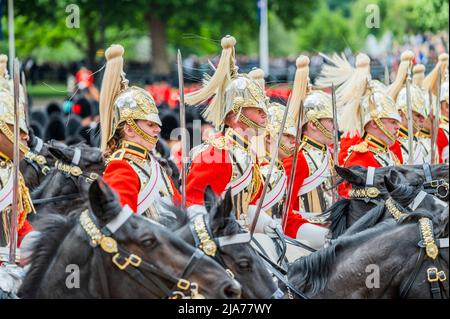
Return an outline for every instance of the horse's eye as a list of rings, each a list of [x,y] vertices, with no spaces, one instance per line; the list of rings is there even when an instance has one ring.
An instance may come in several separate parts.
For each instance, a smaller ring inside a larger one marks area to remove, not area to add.
[[[247,260],[242,260],[237,263],[237,264],[240,270],[245,270],[247,271],[251,269],[251,265],[249,261]]]
[[[141,244],[146,247],[154,246],[156,242],[153,238],[145,238],[145,239],[141,241]]]

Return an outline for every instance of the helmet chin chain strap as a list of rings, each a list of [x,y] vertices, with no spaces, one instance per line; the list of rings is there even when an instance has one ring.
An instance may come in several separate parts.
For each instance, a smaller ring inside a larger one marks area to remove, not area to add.
[[[293,155],[293,150],[288,147],[287,145],[282,142],[280,142],[280,149],[281,149],[284,154],[285,152],[285,154],[290,156]]]
[[[390,140],[393,142],[395,142],[396,138],[392,133],[390,133],[384,125],[379,118],[374,117],[373,119],[377,126],[386,136]]]
[[[329,139],[333,139],[333,133],[323,126],[323,124],[318,120],[314,118],[310,120],[322,133],[325,137]]]
[[[154,145],[156,145],[158,141],[158,138],[156,137],[151,136],[142,130],[136,123],[133,119],[127,119],[126,122],[136,133],[146,141]]]
[[[14,133],[11,131],[6,123],[2,121],[0,121],[0,130],[7,138],[10,142],[14,144]],[[21,152],[25,154],[29,152],[29,150],[28,146],[27,146],[21,142],[19,144],[19,148]]]

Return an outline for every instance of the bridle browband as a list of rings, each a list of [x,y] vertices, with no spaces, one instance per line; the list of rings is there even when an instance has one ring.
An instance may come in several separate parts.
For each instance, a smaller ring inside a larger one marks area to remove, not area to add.
[[[84,177],[86,182],[90,184],[100,176],[94,172],[84,172],[79,165],[81,158],[81,151],[77,146],[74,150],[74,154],[70,164],[65,163],[59,160],[56,161],[54,165],[54,169],[62,173],[67,178],[72,180],[75,185],[77,185],[77,179],[80,177]],[[75,193],[33,200],[33,205],[44,205],[49,203],[65,201],[72,200],[79,198],[80,194],[79,192],[75,192]]]
[[[424,191],[429,194],[433,195],[441,199],[446,199],[449,194],[449,183],[443,179],[439,179],[433,180],[431,173],[430,165],[428,163],[424,163],[422,168],[425,176],[425,181],[422,186]],[[374,186],[375,167],[368,167],[367,170],[366,183],[366,187],[358,187],[350,189],[349,194],[350,199],[361,199],[367,201],[371,201],[376,199],[380,196],[381,192],[378,188]]]
[[[180,299],[203,299],[204,297],[198,291],[198,284],[185,279],[189,276],[202,258],[204,258],[204,254],[201,250],[196,249],[190,258],[183,272],[179,278],[161,270],[151,263],[144,260],[136,254],[132,253],[117,243],[113,236],[116,231],[124,224],[126,223],[133,214],[130,208],[126,205],[116,217],[101,229],[97,226],[88,210],[83,211],[80,216],[79,221],[82,227],[89,236],[90,245],[102,260],[101,252],[112,256],[111,261],[120,271],[124,271],[132,278],[151,293],[161,298]],[[104,273],[100,277],[104,294],[109,296],[109,291],[106,277]],[[102,273],[103,268],[98,271]],[[165,282],[171,283],[168,286]],[[100,250],[95,248],[100,247]]]
[[[195,247],[199,248],[207,255],[215,259],[226,271],[233,279],[235,277],[232,271],[228,267],[221,254],[220,248],[235,244],[249,244],[251,240],[251,234],[242,228],[240,229],[244,232],[228,236],[214,237],[209,227],[205,214],[201,213],[193,216],[189,223],[190,230],[195,242]],[[278,288],[268,299],[279,299],[283,297],[283,292]]]
[[[51,169],[48,165],[47,159],[42,155],[40,153],[42,149],[44,144],[43,140],[38,137],[35,137],[35,138],[37,142],[34,148],[29,151],[25,154],[24,159],[37,173],[42,173],[45,177],[48,173]]]

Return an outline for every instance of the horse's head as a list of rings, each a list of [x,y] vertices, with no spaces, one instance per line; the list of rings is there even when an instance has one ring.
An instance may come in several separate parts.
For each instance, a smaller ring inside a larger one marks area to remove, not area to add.
[[[210,187],[206,188],[204,201],[208,212],[209,223],[212,235],[216,240],[218,246],[217,257],[234,275],[236,280],[242,284],[242,294],[243,298],[269,298],[279,293],[273,280],[262,260],[250,244],[250,234],[241,227],[235,218],[231,193],[229,189],[225,194],[224,199],[218,202],[214,193]]]
[[[20,170],[25,180],[27,186],[32,190],[36,189],[42,182],[53,166],[55,162],[55,158],[50,154],[49,149],[49,145],[39,138],[32,133],[32,129],[30,129],[30,137],[28,141],[28,145],[30,149],[30,151],[20,163]]]
[[[403,175],[395,170],[392,170],[388,176],[384,176],[384,183],[390,197],[397,203],[404,208],[409,207],[413,212],[419,208],[426,209],[431,213],[439,211],[447,207],[447,204],[436,197],[423,191],[423,186],[421,181],[407,182],[405,183],[402,177]]]
[[[118,203],[116,195],[101,179],[94,182],[89,191],[89,200],[91,209],[95,216],[99,229],[108,228],[112,234],[108,235],[116,241],[120,257],[114,258],[114,254],[108,254],[103,251],[105,270],[109,279],[111,293],[117,292],[118,297],[168,297],[166,292],[180,291],[186,294],[197,285],[198,292],[207,298],[234,298],[240,296],[240,285],[226,273],[219,264],[190,245],[164,227],[146,218],[133,214],[126,215]],[[126,274],[116,263],[124,265],[128,257],[131,261]],[[181,287],[191,282],[191,287],[177,288],[177,284]],[[85,243],[90,242],[85,235]],[[116,231],[112,231],[111,226],[116,228]],[[134,265],[132,259],[136,262]]]
[[[54,143],[50,146],[49,151],[56,160],[64,163],[74,165],[80,167],[83,171],[88,172],[94,172],[99,173],[103,171],[104,167],[104,163],[100,149],[95,147],[92,147],[82,142],[75,145],[67,146]]]
[[[53,207],[54,212],[63,213],[61,210],[70,209],[83,200],[83,194],[87,193],[91,182],[97,178],[102,172],[104,168],[104,164],[100,150],[82,143],[72,146],[67,146],[64,144],[52,142],[47,149],[55,161],[53,168],[48,174],[39,187],[32,192],[32,198],[36,200],[38,209],[44,205]],[[74,203],[75,198],[78,202]]]

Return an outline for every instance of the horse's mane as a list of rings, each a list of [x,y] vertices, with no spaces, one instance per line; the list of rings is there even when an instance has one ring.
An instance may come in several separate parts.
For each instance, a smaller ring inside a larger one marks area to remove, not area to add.
[[[33,298],[38,291],[43,277],[45,274],[60,245],[73,227],[76,225],[76,215],[72,215],[70,217],[54,214],[47,215],[36,223],[35,228],[40,232],[39,239],[33,243],[31,248],[33,252],[31,258],[32,262],[26,276],[26,279],[20,289],[21,297],[24,298]]]
[[[294,262],[290,268],[288,274],[289,281],[293,283],[297,287],[304,291],[308,290],[313,296],[323,290],[327,282],[331,270],[335,267],[334,263],[336,258],[336,253],[354,245],[359,245],[381,234],[394,227],[397,224],[392,220],[386,220],[386,222],[378,224],[374,227],[352,235],[347,236],[345,235],[333,240],[330,246],[321,249],[308,256],[301,257]]]
[[[333,239],[335,239],[346,231],[348,206],[349,207],[351,200],[344,198],[334,204],[322,214],[330,213],[328,218],[325,220],[331,223],[330,227],[330,231]]]
[[[174,231],[182,227],[187,224],[189,220],[188,216],[187,211],[179,207],[165,203],[162,203],[163,208],[173,214],[175,218],[171,216],[162,216],[168,219],[176,221],[174,223],[170,223],[166,226],[169,230]]]
[[[298,259],[293,263],[289,270],[288,277],[291,282],[304,291],[308,289],[313,296],[323,290],[327,282],[331,270],[335,267],[334,262],[336,258],[336,253],[345,249],[350,248],[355,245],[359,245],[380,235],[400,225],[405,225],[413,222],[417,222],[419,218],[424,217],[432,218],[431,214],[424,211],[419,211],[406,216],[398,222],[392,219],[388,219],[376,225],[376,226],[351,235],[346,234],[332,241],[331,245],[312,254]]]
[[[51,169],[50,171],[39,186],[34,189],[31,193],[31,198],[35,199],[37,198],[41,198],[43,194],[42,194],[46,189],[57,173],[59,171],[55,169]]]
[[[367,212],[352,225],[348,229],[343,232],[344,235],[352,235],[359,232],[372,227],[378,223],[379,223],[383,216],[385,212],[385,204],[381,200],[378,204]]]

